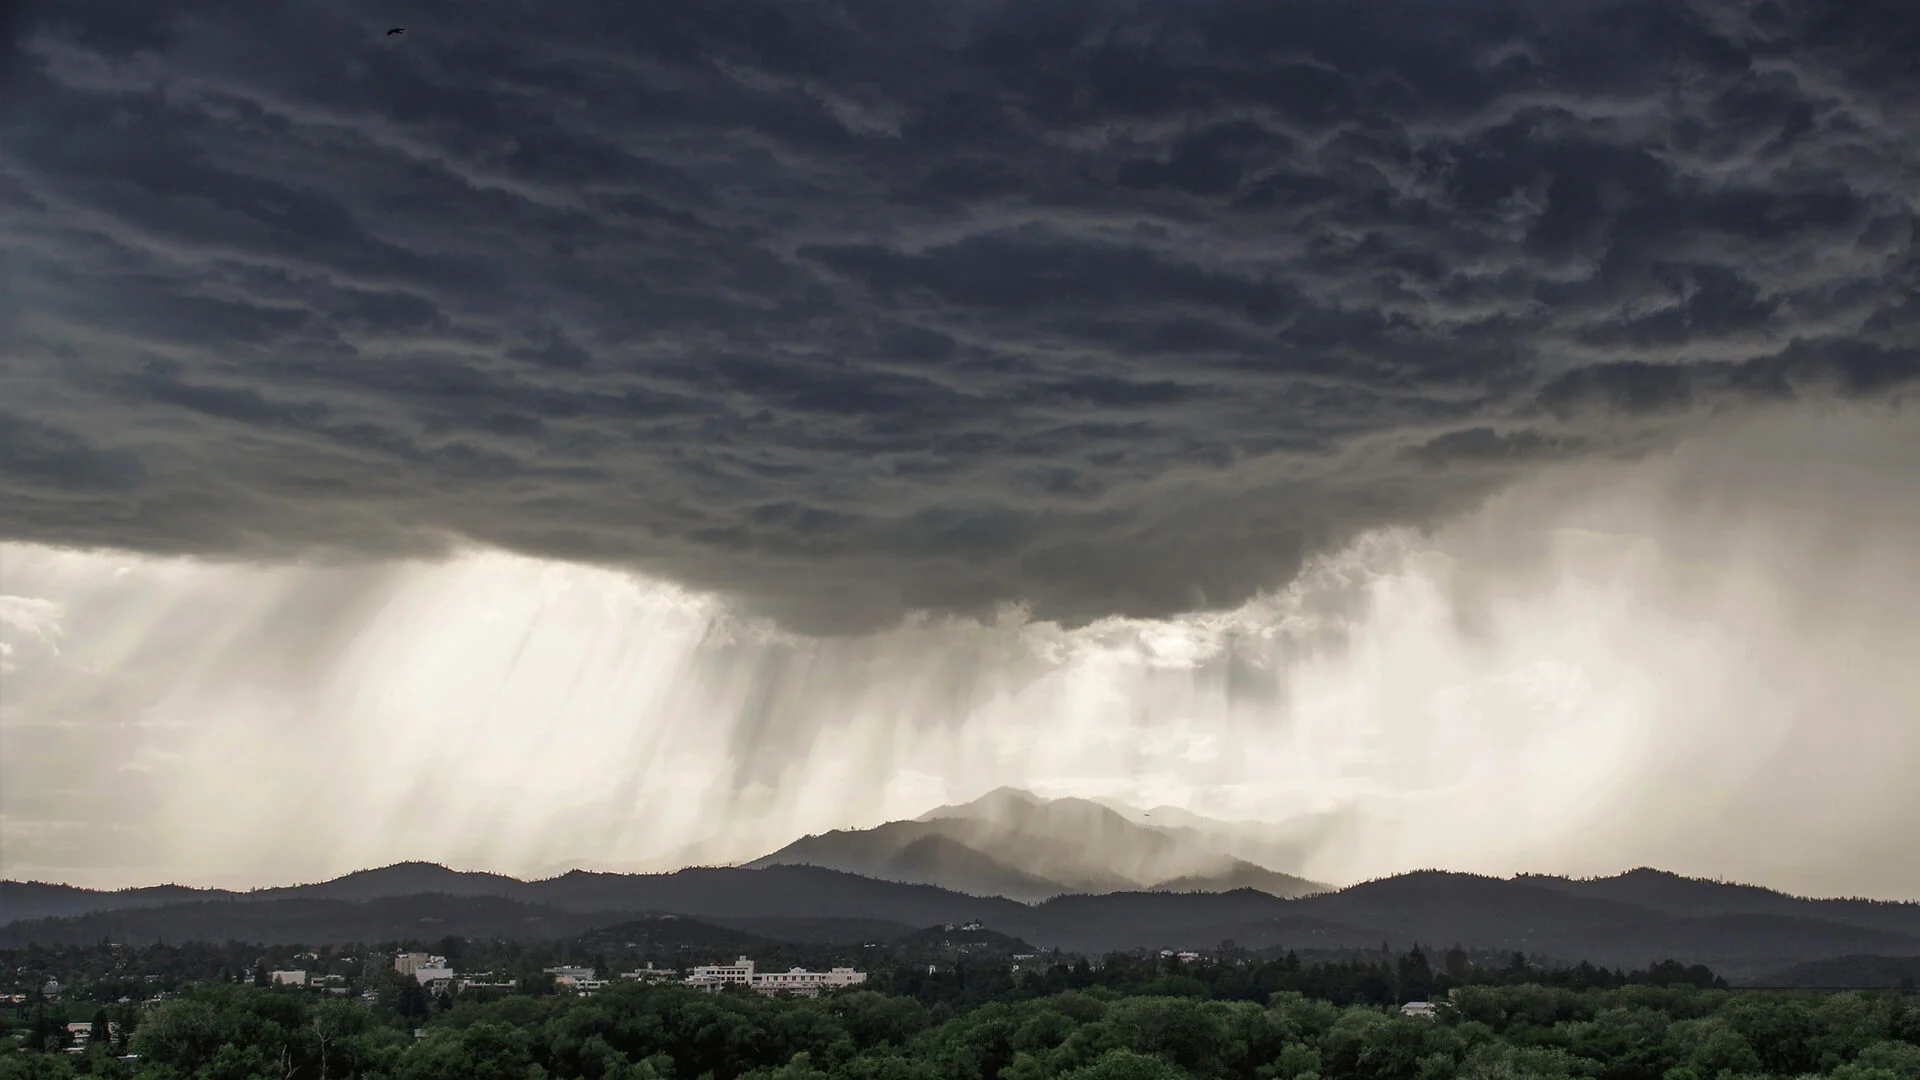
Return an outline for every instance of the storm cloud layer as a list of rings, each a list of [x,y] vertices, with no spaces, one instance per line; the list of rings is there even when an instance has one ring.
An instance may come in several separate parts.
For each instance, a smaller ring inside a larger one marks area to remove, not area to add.
[[[471,542],[540,557],[618,565],[726,596],[801,631],[863,631],[917,610],[976,614],[1008,601],[1066,622],[1233,607],[1370,528],[1436,522],[1541,469],[1662,449],[1715,416],[1834,396],[1900,400],[1920,374],[1920,257],[1916,257],[1920,19],[1905,2],[1351,2],[1251,0],[485,4],[66,0],[28,5],[8,23],[0,133],[0,527],[9,541],[257,559],[427,556]]]

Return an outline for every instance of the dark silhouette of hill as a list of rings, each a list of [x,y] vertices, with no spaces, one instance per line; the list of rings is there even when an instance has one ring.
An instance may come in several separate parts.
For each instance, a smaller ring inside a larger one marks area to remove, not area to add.
[[[0,881],[0,922],[80,915],[96,911],[119,910],[204,901],[304,899],[335,899],[357,901],[424,894],[441,894],[457,896],[520,896],[527,883],[500,874],[456,871],[434,863],[408,862],[351,873],[318,883],[240,891],[196,888],[172,884],[108,891],[52,883]]]
[[[917,819],[805,837],[746,866],[811,865],[887,880],[929,884],[974,895],[996,895],[1031,903],[1068,893],[1098,894],[1153,889],[1214,892],[1256,887],[1279,896],[1302,895],[1325,887],[1236,857],[1227,850],[1239,841],[1209,837],[1206,819],[1187,814],[1178,830],[1163,829],[1132,819],[1106,804],[1084,799],[1044,799],[1019,789],[1000,788],[970,803],[938,808]]]
[[[1220,893],[1251,889],[1277,897],[1301,897],[1327,891],[1327,887],[1293,875],[1283,874],[1244,860],[1230,859],[1213,873],[1188,875],[1160,882],[1151,889],[1156,892],[1197,892]]]
[[[957,955],[978,959],[987,958],[1006,959],[1018,955],[1036,953],[1037,948],[1022,939],[972,924],[953,925],[949,924],[911,931],[888,942],[892,955],[910,958],[915,956],[940,957]]]
[[[650,953],[699,952],[749,952],[780,939],[677,915],[655,915],[591,929],[581,935],[579,941],[584,948],[617,947],[638,948]]]
[[[1558,940],[1583,940],[1599,932],[1651,914],[1630,905],[1574,896],[1516,881],[1465,874],[1425,871],[1358,884],[1347,889],[1295,901],[1295,908],[1302,913],[1346,924],[1397,930],[1399,934],[1430,942],[1458,940],[1494,947],[1532,951]]]
[[[1697,879],[1644,867],[1610,877],[1578,879],[1550,876],[1523,876],[1517,880],[1571,894],[1621,902],[1681,917],[1708,917],[1726,915],[1776,915],[1819,918],[1826,921],[1901,934],[1920,935],[1920,903],[1845,899],[1807,899],[1756,886]]]
[[[683,913],[710,919],[807,918],[871,918],[913,926],[1008,916],[1026,906],[1003,898],[980,898],[925,885],[883,881],[809,865],[760,868],[694,868],[658,875],[593,874],[577,871],[558,878],[525,884],[518,898],[571,911],[617,910]]]
[[[51,945],[94,944],[104,939],[137,945],[194,940],[319,945],[336,943],[434,939],[448,935],[516,939],[538,939],[575,936],[591,928],[631,917],[623,914],[571,912],[497,897],[421,896],[383,898],[360,902],[332,899],[287,898],[250,902],[232,900],[198,901],[162,907],[126,908],[71,917],[10,922],[0,927],[0,947],[16,948],[35,943]]]
[[[714,920],[720,925],[776,942],[803,945],[841,946],[893,941],[914,931],[911,925],[884,920],[857,918],[766,918],[722,919]]]
[[[821,867],[888,881],[932,885],[975,896],[1000,896],[1029,903],[1068,891],[1062,883],[1018,870],[941,832],[942,825],[922,822],[893,822],[869,830],[839,831],[808,837],[747,865],[753,869],[784,865]]]
[[[1297,904],[1250,888],[1226,893],[1141,892],[1061,896],[1036,906],[1024,917],[994,926],[1044,946],[1089,953],[1134,947],[1212,949],[1228,938],[1249,949],[1286,945],[1319,949],[1377,947],[1383,936],[1374,929],[1320,919],[1300,911]]]
[[[0,922],[80,915],[92,911],[151,907],[205,900],[229,899],[241,895],[226,890],[200,889],[170,884],[111,891],[87,889],[58,883],[0,881]]]
[[[525,897],[530,884],[508,876],[483,872],[457,871],[438,864],[414,861],[350,873],[321,883],[256,890],[245,894],[251,900],[271,900],[291,897],[361,901],[397,896],[436,894],[452,896],[490,896]]]
[[[504,875],[460,873],[430,864],[406,863],[360,872],[330,882],[246,892],[183,890],[190,902],[213,906],[274,904],[292,901],[386,899],[427,895],[506,899],[565,912],[695,913],[717,919],[801,918],[816,919],[864,918],[912,927],[971,919],[1025,908],[1008,899],[974,897],[928,886],[881,881],[817,867],[781,866],[758,870],[735,868],[691,868],[664,874],[600,874],[577,871],[555,878],[527,883]],[[10,901],[0,912],[9,925],[19,920],[160,907],[151,890],[100,891],[31,882],[30,902],[16,909]]]

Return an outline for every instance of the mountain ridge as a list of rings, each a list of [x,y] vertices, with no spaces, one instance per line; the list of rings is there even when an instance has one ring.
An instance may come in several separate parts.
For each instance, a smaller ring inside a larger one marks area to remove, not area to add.
[[[1674,914],[1606,897],[1576,894],[1534,878],[1418,871],[1290,900],[1251,888],[1209,893],[1139,891],[1056,896],[1033,904],[804,866],[697,868],[647,876],[581,872],[532,881],[451,870],[436,864],[404,863],[310,885],[205,896],[174,904],[152,904],[152,889],[114,894],[35,882],[28,892],[43,907],[49,890],[69,890],[74,904],[96,909],[57,918],[20,919],[18,882],[0,883],[0,944],[186,940],[203,935],[314,944],[322,941],[428,939],[459,933],[532,939],[564,936],[645,916],[674,915],[774,936],[821,940],[892,928],[978,922],[1041,947],[1093,954],[1136,948],[1213,948],[1228,938],[1250,949],[1376,950],[1383,944],[1522,952],[1537,959],[1636,967],[1667,958],[1707,964],[1731,978],[1750,978],[1841,957],[1920,956],[1920,903],[1876,902],[1866,926],[1820,917],[1823,911],[1848,916],[1850,903],[1790,898],[1763,888],[1694,883],[1682,887],[1738,910],[1709,915]],[[512,895],[411,894],[355,901],[339,897],[424,881],[498,890]]]
[[[681,917],[785,940],[844,940],[916,926],[977,922],[1025,942],[1085,953],[1156,947],[1209,950],[1227,939],[1250,949],[1374,949],[1424,944],[1431,952],[1455,944],[1485,951],[1522,951],[1537,961],[1593,961],[1604,967],[1640,967],[1666,959],[1706,964],[1730,978],[1748,978],[1844,957],[1913,957],[1920,954],[1920,904],[1888,905],[1904,922],[1898,930],[1817,919],[1811,906],[1790,914],[1751,912],[1679,918],[1610,898],[1573,896],[1522,879],[1428,871],[1376,880],[1327,894],[1288,900],[1248,888],[1215,894],[1152,892],[1058,896],[1030,905],[1002,897],[973,897],[928,885],[887,882],[827,869],[779,866],[761,870],[723,867],[656,874],[571,874],[516,884],[516,897],[421,894],[356,901],[312,894],[331,882],[164,905],[138,905],[56,919],[10,920],[0,925],[0,945],[251,939],[292,945],[439,939],[450,933],[530,940],[568,936],[644,917]],[[423,865],[400,865],[391,882],[419,881]],[[357,891],[379,884],[384,868],[355,875]]]

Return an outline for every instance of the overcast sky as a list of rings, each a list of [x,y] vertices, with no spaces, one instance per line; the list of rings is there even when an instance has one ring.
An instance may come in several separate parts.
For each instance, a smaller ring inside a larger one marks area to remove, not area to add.
[[[166,878],[260,882],[416,856],[505,869],[758,854],[800,832],[908,815],[1003,784],[1333,825],[1301,870],[1334,880],[1420,867],[1606,873],[1645,862],[1817,892],[1919,897],[1920,668],[1920,255],[1920,17],[1905,0],[949,0],[635,0],[629,3],[35,0],[0,7],[0,838],[0,873],[122,885]]]

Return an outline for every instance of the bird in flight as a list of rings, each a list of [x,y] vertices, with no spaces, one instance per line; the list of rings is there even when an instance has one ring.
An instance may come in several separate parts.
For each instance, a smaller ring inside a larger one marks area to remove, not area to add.
[[[396,27],[388,30],[387,32],[387,36],[399,35],[405,33],[405,28],[401,27]]]

